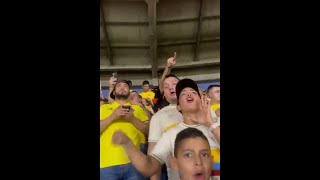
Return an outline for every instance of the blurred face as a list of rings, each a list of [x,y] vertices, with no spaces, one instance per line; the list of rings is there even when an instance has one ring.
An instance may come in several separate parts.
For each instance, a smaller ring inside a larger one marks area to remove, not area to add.
[[[129,95],[130,95],[129,91],[129,87],[128,84],[124,83],[118,83],[115,88],[115,90],[114,94],[117,100],[118,99],[128,99]]]
[[[181,91],[179,99],[179,105],[178,105],[182,112],[198,112],[200,108],[201,102],[200,96],[198,94],[194,89],[188,87],[186,88],[185,88]]]
[[[208,142],[199,137],[195,137],[197,138],[189,138],[182,141],[180,145],[178,150],[177,155],[172,162],[172,167],[178,171],[180,176],[181,180],[208,180],[210,179],[213,161],[210,152],[210,147],[208,143]]]
[[[133,104],[141,104],[141,99],[137,93],[135,92],[131,92],[129,98],[130,103]]]
[[[170,78],[166,78],[163,83],[164,91],[164,95],[166,99],[169,103],[175,103],[177,101],[176,92],[175,94],[176,84],[180,81],[174,77],[168,77]]]
[[[143,85],[142,84],[142,88],[144,92],[150,91],[149,90],[149,85],[147,84]]]
[[[220,103],[220,87],[214,87],[210,89],[209,92],[209,96],[212,100],[212,101],[216,103]]]

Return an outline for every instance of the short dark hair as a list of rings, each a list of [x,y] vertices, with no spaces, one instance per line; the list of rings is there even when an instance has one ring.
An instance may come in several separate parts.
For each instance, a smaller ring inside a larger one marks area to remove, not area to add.
[[[220,85],[218,84],[213,84],[215,85],[211,85],[207,88],[207,92],[208,94],[210,90],[214,87],[220,87]]]
[[[149,86],[149,81],[145,80],[146,81],[143,81],[142,85],[148,84]]]
[[[175,75],[173,74],[169,74],[165,76],[164,80],[170,77],[174,77],[175,78],[179,81],[181,80]]]
[[[132,84],[131,80],[127,80],[127,83],[130,85],[128,86],[132,86]]]
[[[174,156],[177,157],[177,154],[183,140],[190,138],[196,138],[198,137],[202,139],[207,142],[210,147],[209,142],[206,136],[199,130],[195,128],[186,128],[178,133],[175,140],[174,145]]]

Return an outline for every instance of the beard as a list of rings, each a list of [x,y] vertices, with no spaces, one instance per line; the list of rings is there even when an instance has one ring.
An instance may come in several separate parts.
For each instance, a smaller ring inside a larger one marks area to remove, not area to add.
[[[119,94],[115,93],[115,98],[119,100],[128,100],[130,93],[129,91],[127,94]]]

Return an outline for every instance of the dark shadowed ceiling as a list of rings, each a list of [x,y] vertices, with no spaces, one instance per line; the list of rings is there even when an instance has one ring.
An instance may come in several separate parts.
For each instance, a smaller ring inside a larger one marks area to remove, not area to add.
[[[172,72],[183,78],[191,78],[199,82],[211,81],[220,79],[220,0],[115,0],[101,0],[100,37],[100,78],[102,82],[102,86],[106,87],[109,78],[114,71],[118,72],[119,78],[132,80],[134,86],[140,86],[143,80],[149,80],[152,84],[157,85],[158,76],[162,72],[168,58],[172,56],[173,52],[177,52],[177,63]]]

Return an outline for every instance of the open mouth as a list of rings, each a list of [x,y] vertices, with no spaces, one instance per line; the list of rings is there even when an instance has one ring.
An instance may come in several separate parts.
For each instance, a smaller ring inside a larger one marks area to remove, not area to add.
[[[175,92],[170,92],[170,95],[175,95]]]
[[[187,97],[187,101],[188,103],[192,103],[194,100],[194,98],[192,97]]]
[[[202,173],[197,173],[193,176],[196,177],[193,179],[198,180],[204,180],[204,174]]]

